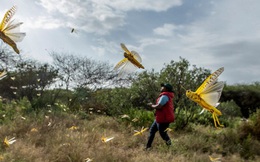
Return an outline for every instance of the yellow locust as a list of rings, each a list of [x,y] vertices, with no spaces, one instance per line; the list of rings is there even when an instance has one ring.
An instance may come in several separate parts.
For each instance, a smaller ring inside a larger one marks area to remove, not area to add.
[[[147,130],[149,129],[147,128],[142,127],[140,131],[134,130],[135,132],[134,136],[141,135]]]
[[[190,91],[192,90],[187,90],[186,92],[186,96],[190,99],[195,102],[199,105],[204,109],[212,113],[212,115],[214,122],[215,127],[219,127],[217,126],[223,127],[223,125],[221,125],[218,119],[218,116],[222,115],[222,114],[216,107],[220,98],[224,86],[224,82],[217,82],[217,79],[220,74],[224,71],[224,67],[221,67],[216,71],[206,78],[206,79],[198,89],[194,92]]]
[[[140,56],[137,52],[133,51],[130,52],[127,48],[123,43],[120,43],[121,47],[124,51],[124,57],[126,58],[122,59],[119,63],[118,62],[114,68],[114,70],[119,70],[119,76],[123,74],[124,72],[127,73],[127,72],[132,70],[136,68],[135,67],[144,69],[143,65],[141,64],[142,60]]]
[[[16,9],[16,6],[14,6],[6,12],[2,21],[0,25],[0,38],[6,43],[12,47],[17,54],[19,54],[20,53],[17,47],[16,42],[18,42],[22,41],[26,34],[24,33],[19,32],[19,28],[22,23],[23,22],[17,22],[11,19],[15,13]]]

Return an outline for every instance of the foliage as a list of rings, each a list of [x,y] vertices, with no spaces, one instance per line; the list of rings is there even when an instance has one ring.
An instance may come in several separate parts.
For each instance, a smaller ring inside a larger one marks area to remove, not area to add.
[[[131,96],[131,100],[133,105],[133,107],[139,107],[137,108],[147,109],[147,105],[148,103],[152,103],[155,101],[159,94],[158,93],[160,89],[160,83],[158,83],[158,73],[156,73],[153,71],[149,72],[145,71],[137,76],[138,77],[134,79],[130,89]]]
[[[188,100],[185,95],[185,91],[186,92],[183,88],[187,89],[196,90],[206,78],[210,75],[210,71],[202,68],[199,68],[194,65],[193,65],[191,70],[190,64],[187,59],[180,58],[180,61],[178,62],[171,61],[170,63],[165,65],[165,66],[166,67],[161,70],[160,75],[159,82],[163,83],[164,82],[170,83],[174,87],[175,97],[175,103],[177,107],[182,107],[183,104],[188,101]]]
[[[137,110],[132,108],[128,110],[124,113],[126,114],[130,117],[129,118],[125,118],[121,119],[121,120],[130,122],[132,126],[137,126],[142,127],[140,126],[149,127],[151,125],[154,119],[154,113],[153,111],[149,111],[141,109]]]
[[[232,100],[231,101],[227,101],[219,104],[221,105],[218,106],[219,111],[220,109],[221,111],[223,115],[223,116],[230,117],[242,117],[242,114],[241,114],[239,106]]]
[[[23,99],[15,101],[14,100],[10,101],[10,102],[3,99],[0,100],[0,122],[1,124],[12,121],[13,120],[16,118],[23,119],[23,117],[26,113],[27,115],[28,110],[31,109],[31,105],[27,98],[25,96]]]
[[[250,137],[255,138],[259,140],[260,142],[260,128],[259,130],[260,126],[260,111],[259,109],[256,113],[251,116],[250,116],[249,120],[245,120],[247,121],[243,123],[239,129],[240,130],[241,138],[245,138],[249,136],[252,136]]]
[[[147,104],[152,102],[154,104],[160,92],[160,83],[169,83],[173,85],[175,97],[174,100],[176,124],[176,129],[181,129],[187,126],[189,122],[193,120],[194,116],[201,108],[194,105],[196,104],[188,100],[185,95],[186,91],[182,88],[184,87],[196,90],[196,89],[210,73],[210,71],[202,68],[198,68],[194,65],[190,70],[190,65],[188,61],[184,59],[180,58],[179,62],[172,61],[162,69],[160,73],[144,71],[138,75],[133,79],[132,84],[129,88],[120,88],[120,87],[112,89],[100,94],[100,103],[103,103],[103,106],[107,107],[108,114],[112,114],[116,115],[122,113],[126,110],[131,108],[144,109],[148,108]],[[204,123],[208,123],[208,121],[204,121]]]
[[[44,64],[42,65],[34,61],[32,61],[26,60],[28,61],[24,61],[18,62],[16,66],[14,71],[10,71],[8,72],[8,76],[2,80],[1,79],[2,84],[0,84],[0,95],[4,98],[6,98],[10,100],[13,99],[20,99],[26,97],[31,103],[33,107],[37,107],[42,106],[37,103],[34,102],[36,98],[38,98],[43,95],[45,89],[49,88],[54,81],[57,75],[57,70],[55,70],[52,66],[48,64]]]
[[[240,108],[241,114],[242,112],[243,117],[247,118],[259,108],[260,108],[260,86],[259,82],[255,82],[255,83],[248,85],[240,85],[242,84],[232,85],[226,86],[226,88],[224,88],[223,93],[221,97],[221,101],[228,101],[233,100]]]
[[[83,161],[88,158],[99,161],[130,161],[191,161],[209,161],[209,155],[213,157],[219,157],[224,161],[228,161],[233,162],[250,160],[259,162],[260,154],[259,150],[260,142],[250,135],[245,138],[241,138],[239,130],[235,128],[215,129],[214,127],[195,124],[190,124],[190,129],[176,130],[168,133],[172,140],[173,144],[171,147],[166,147],[164,142],[157,133],[152,150],[148,152],[143,151],[149,133],[147,132],[140,136],[133,136],[134,130],[138,130],[142,126],[147,127],[152,117],[152,112],[140,110],[129,109],[128,112],[131,120],[134,117],[140,117],[141,120],[144,117],[150,116],[151,118],[139,123],[117,117],[110,117],[101,115],[95,116],[82,120],[76,115],[63,111],[57,112],[42,111],[37,114],[23,114],[23,119],[19,117],[21,111],[14,111],[12,115],[17,117],[8,120],[4,120],[0,127],[0,139],[15,137],[17,141],[8,148],[1,147],[0,152],[3,161],[37,161],[41,162],[46,161]],[[19,103],[9,103],[4,106],[11,107],[27,107],[29,102],[25,99]],[[107,143],[102,143],[101,137],[114,137],[113,140]],[[240,127],[241,121],[237,120],[236,121]],[[127,124],[123,124],[119,120],[123,120]]]
[[[54,53],[54,65],[43,64],[30,60],[21,60],[17,61],[15,57],[7,57],[0,54],[0,59],[3,69],[8,69],[8,76],[1,81],[0,88],[0,119],[1,129],[0,138],[14,135],[20,138],[14,147],[7,149],[0,149],[0,154],[4,156],[4,160],[29,161],[83,161],[86,155],[86,149],[88,155],[95,157],[95,161],[103,161],[109,157],[111,161],[127,161],[126,156],[132,161],[143,161],[149,159],[161,159],[168,161],[173,157],[190,161],[208,161],[208,155],[213,154],[222,155],[226,161],[231,161],[232,157],[239,156],[234,161],[249,159],[255,159],[259,156],[260,136],[259,128],[260,116],[258,111],[260,90],[259,82],[249,85],[225,85],[221,99],[221,103],[217,108],[224,114],[219,118],[226,128],[217,131],[212,127],[213,121],[210,112],[200,114],[201,108],[186,98],[184,89],[196,90],[206,77],[210,74],[210,70],[193,66],[185,59],[181,58],[178,62],[172,61],[164,66],[160,72],[146,71],[123,79],[115,78],[110,66],[106,63],[96,62],[87,58]],[[173,147],[169,149],[162,146],[163,141],[157,140],[155,144],[156,153],[147,156],[138,155],[142,148],[146,137],[133,138],[132,133],[143,126],[148,127],[154,119],[153,111],[149,111],[148,103],[155,103],[160,91],[160,83],[169,83],[173,85],[174,89],[175,122],[171,126],[174,130],[173,134],[169,133],[173,138]],[[104,145],[99,141],[102,135],[115,135],[118,140],[109,145]],[[239,120],[245,109],[250,116],[248,122]],[[69,131],[68,128],[74,125],[80,126],[79,130]],[[38,127],[38,134],[34,134],[29,130],[34,127]],[[121,118],[125,113],[130,118]],[[32,152],[31,157],[25,156]],[[102,157],[97,153],[103,152]],[[135,152],[138,156],[132,156]]]
[[[182,88],[190,89],[195,91],[207,76],[210,75],[210,71],[202,68],[198,68],[194,65],[190,69],[190,64],[186,59],[180,58],[180,62],[176,62],[172,61],[161,70],[160,76],[159,78],[159,82],[163,83],[164,82],[171,83],[174,88],[174,92],[175,96],[174,100],[176,121],[179,120],[178,123],[179,122],[176,126],[180,129],[184,128],[188,124],[190,119],[192,119],[196,110],[194,108],[195,104],[188,99],[185,94],[187,92]],[[188,109],[189,113],[186,113]]]
[[[115,88],[111,89],[104,89],[98,90],[95,92],[95,96],[100,108],[101,109],[105,111],[107,115],[117,115],[124,114],[128,109],[132,108],[132,104],[130,98],[131,100],[131,93],[129,93],[129,89],[127,88]]]

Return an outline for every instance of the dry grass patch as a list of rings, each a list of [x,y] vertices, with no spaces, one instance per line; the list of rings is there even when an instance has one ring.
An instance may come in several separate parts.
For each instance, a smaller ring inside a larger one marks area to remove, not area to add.
[[[223,142],[223,140],[231,139],[235,131],[230,132],[228,128],[218,130],[212,127],[198,126],[193,126],[191,131],[168,132],[174,144],[168,148],[157,132],[151,151],[144,151],[145,146],[149,132],[145,132],[140,136],[134,136],[134,130],[140,130],[142,126],[133,126],[131,123],[123,122],[115,118],[104,116],[92,116],[91,120],[82,120],[74,115],[63,115],[51,114],[43,115],[34,118],[30,117],[25,120],[17,119],[5,125],[0,125],[0,138],[4,139],[5,136],[12,137],[16,137],[17,141],[8,148],[2,147],[0,151],[2,160],[8,162],[12,161],[29,162],[80,162],[87,158],[93,159],[93,161],[119,161],[126,162],[147,161],[156,162],[165,161],[184,162],[189,161],[193,162],[198,161],[209,161],[209,155],[213,157],[221,157],[223,161],[228,161],[232,162],[243,161],[239,153],[234,151],[233,153],[227,152],[235,146],[226,149],[224,146],[228,147],[229,141]],[[112,140],[105,143],[100,139],[103,137],[115,137]],[[255,160],[260,159],[256,156]],[[228,154],[222,154],[226,152]]]

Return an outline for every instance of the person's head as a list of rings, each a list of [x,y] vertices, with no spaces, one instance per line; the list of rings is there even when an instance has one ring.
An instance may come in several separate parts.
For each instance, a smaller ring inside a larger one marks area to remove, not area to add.
[[[161,92],[173,92],[173,88],[171,84],[167,83],[162,83],[161,86]]]

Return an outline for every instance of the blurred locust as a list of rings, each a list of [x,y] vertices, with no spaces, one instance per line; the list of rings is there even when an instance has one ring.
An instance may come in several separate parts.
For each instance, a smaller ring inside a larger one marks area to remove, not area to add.
[[[6,71],[2,71],[1,73],[0,71],[0,80],[1,80],[7,76],[7,72]]]
[[[3,142],[3,144],[7,147],[8,147],[15,142],[16,142],[15,137],[11,138],[12,139],[7,139],[7,138],[6,136]]]
[[[137,68],[135,67],[144,69],[143,65],[141,64],[142,60],[138,53],[134,51],[131,51],[131,53],[123,43],[120,43],[121,47],[124,51],[124,57],[126,58],[122,59],[119,63],[118,62],[114,68],[114,70],[119,70],[119,76],[123,76],[121,75],[125,72],[126,74],[127,72]]]
[[[164,132],[170,132],[174,130],[170,128],[166,128]]]
[[[83,161],[86,162],[92,162],[93,160],[94,159],[87,158]]]
[[[6,43],[12,47],[17,54],[19,54],[20,53],[17,47],[16,42],[18,42],[22,41],[26,34],[24,33],[19,32],[20,30],[19,28],[22,23],[23,22],[15,22],[15,20],[11,20],[11,19],[15,13],[16,9],[16,6],[14,6],[6,12],[2,21],[0,25],[0,38]]]
[[[186,92],[186,96],[190,99],[195,102],[199,105],[204,109],[212,113],[212,115],[214,122],[215,127],[219,128],[218,127],[218,125],[223,128],[223,124],[222,126],[219,121],[218,116],[222,115],[222,114],[216,107],[220,98],[224,86],[224,82],[217,82],[217,79],[220,74],[224,71],[224,67],[222,67],[220,68],[209,76],[195,92],[190,91],[192,90],[187,90]]]
[[[149,129],[147,128],[142,127],[140,131],[134,130],[136,133],[133,135],[135,136],[144,134],[142,133],[144,132]]]
[[[221,162],[221,158],[214,158],[210,156],[209,157],[210,161],[213,162]]]
[[[104,144],[105,143],[113,139],[115,138],[113,137],[109,137],[111,138],[106,137],[102,137],[101,140]]]

